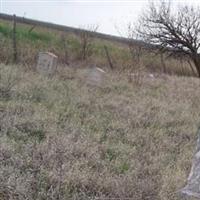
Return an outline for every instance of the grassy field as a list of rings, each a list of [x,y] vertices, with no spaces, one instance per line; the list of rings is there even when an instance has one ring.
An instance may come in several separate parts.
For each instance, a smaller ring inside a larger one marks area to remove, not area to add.
[[[186,183],[190,168],[197,137],[197,129],[199,125],[200,94],[199,89],[200,84],[199,79],[185,76],[195,76],[187,62],[174,59],[165,59],[166,74],[163,73],[163,63],[159,55],[155,55],[149,51],[143,49],[137,58],[130,53],[128,46],[122,43],[93,38],[90,47],[92,53],[84,60],[80,60],[81,46],[81,40],[79,35],[38,27],[30,31],[31,26],[17,23],[17,41],[18,65],[11,64],[13,56],[12,43],[12,23],[4,20],[0,20],[0,79],[0,200],[10,199],[15,200],[64,200],[68,199],[79,200],[117,198],[121,200],[128,198],[136,200],[182,200],[178,192]],[[59,62],[57,74],[52,79],[37,74],[35,68],[39,51],[49,51],[58,55]],[[105,79],[101,87],[88,85],[87,75],[92,66],[98,66],[106,71]],[[105,44],[108,49],[115,69],[110,71],[104,48]],[[67,52],[68,65],[65,63]],[[137,46],[132,50],[137,50]]]
[[[185,184],[190,170],[193,152],[197,137],[196,132],[199,125],[200,95],[199,89],[200,85],[199,79],[164,75],[159,75],[155,78],[150,77],[147,73],[143,73],[139,84],[134,80],[130,81],[126,73],[110,72],[106,74],[105,81],[102,87],[94,87],[87,85],[84,76],[88,69],[59,68],[59,72],[51,79],[41,76],[32,70],[28,70],[23,66],[4,65],[0,64],[0,200],[10,199],[21,200],[25,199],[32,200],[62,200],[66,199],[81,200],[111,198],[142,200],[182,200],[177,193]]]

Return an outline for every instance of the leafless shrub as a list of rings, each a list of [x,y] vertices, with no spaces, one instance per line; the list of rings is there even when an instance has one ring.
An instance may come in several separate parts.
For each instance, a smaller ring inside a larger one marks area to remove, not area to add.
[[[142,82],[143,77],[142,73],[144,72],[144,69],[142,61],[142,54],[144,53],[144,49],[143,49],[142,45],[137,45],[134,39],[136,34],[135,33],[133,28],[130,23],[128,26],[128,37],[129,41],[128,43],[129,51],[131,58],[131,63],[128,80],[130,82],[134,81],[135,84],[140,85]]]
[[[12,68],[11,66],[0,65],[0,98],[9,98],[11,96],[11,92],[15,85],[19,82],[20,78],[19,73],[15,67]]]
[[[8,41],[1,32],[0,34],[0,43],[1,51],[0,58],[1,62],[2,62],[6,64],[8,64],[11,59],[12,56],[11,55],[12,50],[11,46],[11,42],[8,42]]]
[[[92,55],[93,51],[92,43],[93,41],[95,32],[97,31],[99,26],[97,25],[89,25],[85,28],[81,28],[78,34],[80,38],[80,54],[79,56],[81,60],[85,60],[87,58]]]
[[[144,12],[139,21],[139,27],[137,31],[140,39],[144,40],[149,43],[155,45],[163,52],[167,52],[170,56],[174,55],[179,56],[184,56],[189,58],[193,62],[196,69],[200,78],[200,56],[199,52],[200,46],[200,7],[185,6],[181,6],[176,9],[172,9],[171,2],[169,1],[160,1],[160,3],[150,3],[149,8]]]

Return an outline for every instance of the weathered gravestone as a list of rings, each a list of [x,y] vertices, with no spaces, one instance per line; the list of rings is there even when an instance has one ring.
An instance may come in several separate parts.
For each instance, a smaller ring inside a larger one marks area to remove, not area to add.
[[[187,181],[187,185],[180,191],[184,194],[198,198],[200,198],[200,127],[198,130],[198,138],[197,142],[196,151],[193,160],[192,167]]]
[[[105,71],[99,68],[96,67],[94,68],[89,69],[87,73],[86,80],[87,84],[93,86],[102,87],[104,85],[105,79]]]
[[[57,66],[57,63],[58,57],[52,53],[48,52],[40,52],[38,56],[37,71],[41,74],[47,76],[51,76],[55,74]]]

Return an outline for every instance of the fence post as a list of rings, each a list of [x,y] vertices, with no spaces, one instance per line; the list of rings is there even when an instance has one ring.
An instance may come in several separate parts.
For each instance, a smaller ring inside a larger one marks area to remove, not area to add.
[[[61,37],[61,41],[64,51],[64,63],[68,65],[69,65],[69,60],[68,49],[68,45],[66,43],[66,39],[64,34],[62,34]]]
[[[12,32],[13,40],[13,63],[16,63],[17,61],[17,51],[16,36],[16,15],[13,15],[13,34]]]
[[[163,72],[166,73],[167,73],[167,70],[166,65],[164,59],[163,53],[161,51],[160,55],[161,63],[163,68]]]
[[[114,67],[111,60],[108,50],[107,46],[104,45],[104,49],[106,54],[107,59],[109,63],[109,64],[110,67],[113,71]]]

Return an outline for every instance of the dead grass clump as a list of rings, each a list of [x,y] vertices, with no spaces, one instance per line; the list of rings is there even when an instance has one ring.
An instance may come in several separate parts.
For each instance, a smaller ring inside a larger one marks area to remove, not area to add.
[[[13,68],[9,66],[1,65],[0,66],[0,99],[7,99],[11,97],[13,90],[16,84],[20,81],[21,75],[18,70],[14,66]]]

